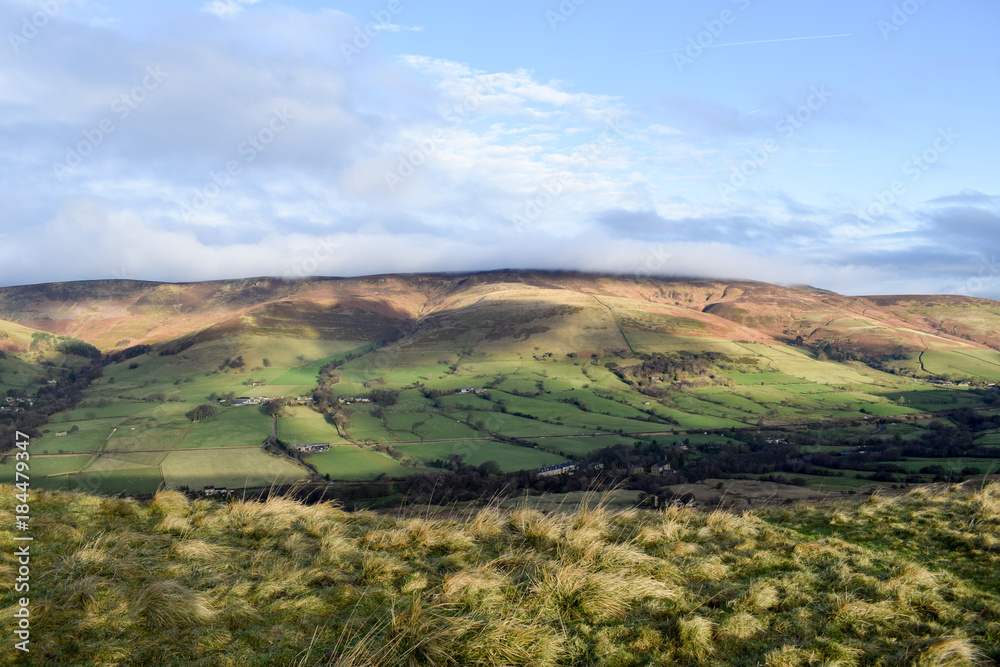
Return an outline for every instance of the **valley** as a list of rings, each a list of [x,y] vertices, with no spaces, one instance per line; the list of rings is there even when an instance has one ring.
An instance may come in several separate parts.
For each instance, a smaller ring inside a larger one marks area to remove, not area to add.
[[[593,458],[596,452],[617,446],[657,448],[681,466],[656,482],[659,487],[723,475],[782,481],[845,493],[870,483],[911,484],[999,470],[1000,303],[962,297],[846,297],[810,288],[788,288],[751,282],[681,281],[527,271],[286,281],[269,279],[183,284],[101,281],[0,288],[0,386],[5,424],[31,430],[33,483],[46,488],[149,495],[161,487],[199,492],[210,486],[255,490],[299,484],[347,485],[475,467],[503,476]],[[81,385],[79,376],[93,375],[68,404],[35,426],[24,421],[30,402],[50,389]],[[781,460],[737,466],[727,463],[780,441],[793,441]],[[878,457],[860,455],[878,443],[931,442],[915,457],[885,446]],[[961,409],[981,416],[974,429],[954,417]],[[0,481],[13,481],[13,462],[0,463]],[[212,405],[213,417],[193,420],[194,409]],[[266,401],[281,397],[276,417],[267,413]],[[323,445],[317,453],[298,452],[302,445]]]

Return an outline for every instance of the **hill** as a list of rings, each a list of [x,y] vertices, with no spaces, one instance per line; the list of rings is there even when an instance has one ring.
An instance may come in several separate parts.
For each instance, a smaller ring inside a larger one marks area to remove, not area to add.
[[[873,496],[861,502],[794,506],[751,513],[701,512],[674,506],[661,511],[619,510],[584,504],[571,513],[488,507],[457,517],[426,512],[407,518],[369,512],[348,513],[333,504],[304,505],[276,496],[261,502],[193,500],[178,492],[162,492],[148,502],[75,493],[42,492],[31,500],[30,656],[30,664],[117,665],[481,666],[546,665],[877,665],[958,666],[1000,661],[1000,582],[995,576],[1000,550],[1000,485],[922,488],[894,497]],[[5,624],[12,625],[19,595],[11,590],[18,564],[12,530],[17,490],[0,485],[0,568],[7,585],[1,594]],[[10,639],[0,655],[0,664],[23,664]]]
[[[465,275],[400,275],[288,281],[268,278],[183,284],[130,281],[93,281],[0,288],[0,416],[9,446],[15,426],[30,432],[39,484],[53,488],[152,494],[157,488],[260,487],[322,477],[349,482],[420,475],[460,461],[477,467],[491,462],[506,473],[577,461],[617,444],[673,456],[680,444],[693,446],[674,462],[687,470],[722,447],[747,452],[793,428],[799,449],[738,471],[756,476],[796,472],[808,485],[833,480],[844,491],[881,473],[916,483],[968,469],[990,470],[1000,440],[992,423],[976,422],[975,431],[958,437],[970,420],[943,414],[961,408],[985,412],[1000,404],[995,384],[1000,380],[1000,303],[963,297],[847,297],[811,287],[784,287],[748,281],[657,279],[531,271],[500,271]],[[859,439],[872,433],[921,442],[909,458],[887,445],[878,455],[833,461],[833,454],[874,450]],[[277,397],[285,401],[275,421],[260,404]],[[13,459],[0,459],[0,481],[13,479]],[[215,405],[215,418],[191,419],[197,408]],[[697,475],[712,477],[726,471],[704,462]],[[323,445],[301,454],[296,445]]]

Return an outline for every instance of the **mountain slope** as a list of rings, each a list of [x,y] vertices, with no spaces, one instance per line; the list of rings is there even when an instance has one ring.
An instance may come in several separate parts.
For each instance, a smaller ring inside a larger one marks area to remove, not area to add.
[[[313,279],[289,282],[268,278],[185,284],[101,281],[0,288],[0,318],[31,328],[82,339],[106,351],[138,344],[160,343],[217,327],[221,336],[237,332],[325,339],[392,340],[418,330],[425,336],[447,337],[463,319],[466,332],[490,328],[483,336],[494,341],[506,325],[513,327],[512,339],[594,327],[578,340],[581,347],[597,350],[602,346],[627,344],[625,330],[766,343],[797,341],[815,348],[831,344],[867,358],[934,350],[1000,348],[1000,303],[963,297],[846,297],[822,290],[782,287],[748,281],[662,280],[566,273],[502,271],[468,275],[407,275],[344,279]]]
[[[0,288],[0,432],[9,444],[15,429],[32,431],[39,484],[53,488],[151,493],[160,487],[261,486],[323,476],[344,481],[417,475],[456,457],[473,466],[491,463],[506,473],[573,461],[614,445],[673,446],[694,435],[714,446],[750,444],[761,430],[830,422],[870,432],[867,419],[906,419],[957,408],[984,409],[999,401],[1000,352],[987,346],[1000,328],[998,304],[982,300],[932,297],[865,298],[745,281],[640,279],[572,273],[502,271],[467,275],[409,275],[285,282],[269,278],[184,284],[107,281]],[[827,458],[819,465],[785,455],[780,471],[802,473],[852,475],[842,488],[872,478],[874,461],[857,461],[846,474]],[[969,440],[956,444],[954,470],[992,466],[975,459],[992,454]],[[329,445],[331,449],[302,456],[262,446],[276,436],[286,445]],[[275,421],[259,404],[278,397],[293,403]],[[14,479],[14,460],[0,458],[0,481]],[[219,414],[197,420],[209,403]],[[753,474],[778,472],[772,461]],[[898,466],[895,474],[919,472]]]

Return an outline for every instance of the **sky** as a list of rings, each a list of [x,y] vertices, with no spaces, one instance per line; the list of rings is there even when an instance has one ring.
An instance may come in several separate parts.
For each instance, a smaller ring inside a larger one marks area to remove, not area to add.
[[[103,278],[186,281],[264,276],[300,277],[528,268],[757,280],[814,286],[849,294],[963,294],[1000,299],[1000,133],[995,124],[1000,101],[1000,4],[992,0],[715,0],[703,2],[616,0],[507,0],[502,3],[413,0],[169,0],[0,0],[0,285]]]

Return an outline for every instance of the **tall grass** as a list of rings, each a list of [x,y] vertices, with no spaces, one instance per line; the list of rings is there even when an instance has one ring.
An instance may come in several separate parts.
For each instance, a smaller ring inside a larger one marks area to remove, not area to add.
[[[414,519],[367,512],[348,513],[332,503],[307,506],[279,496],[262,502],[190,500],[177,492],[163,492],[147,503],[57,492],[39,493],[34,519],[31,663],[68,665],[282,665],[343,667],[569,665],[974,665],[1000,661],[1000,486],[927,488],[899,497],[875,497],[858,504],[803,505],[743,514],[669,507],[661,511],[614,511],[593,500],[570,512],[543,513],[524,506],[505,511],[494,503],[462,518],[442,518],[427,511]],[[15,608],[12,513],[17,502],[12,487],[0,487],[0,616],[10,626]],[[18,657],[4,649],[0,664],[13,664]]]

